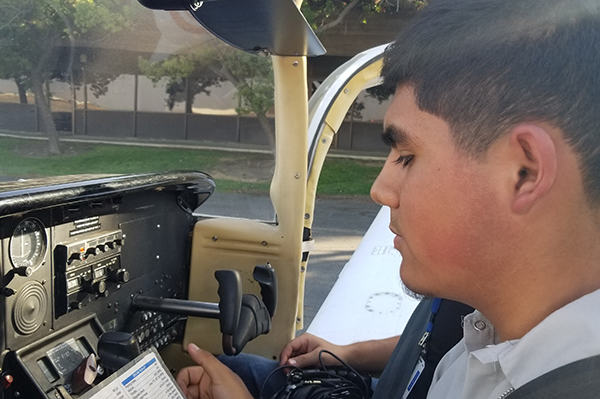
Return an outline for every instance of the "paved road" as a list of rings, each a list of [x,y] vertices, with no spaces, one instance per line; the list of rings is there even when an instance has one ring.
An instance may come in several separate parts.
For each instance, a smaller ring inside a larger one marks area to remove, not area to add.
[[[315,248],[310,256],[307,274],[305,298],[305,328],[307,328],[335,282],[339,273],[354,251],[381,207],[368,199],[363,197],[341,199],[335,198],[317,199],[315,207],[315,219],[313,225],[313,236],[315,240]],[[201,208],[203,213],[228,216],[267,220],[272,220],[273,212],[268,196],[263,196],[223,193],[216,192]]]

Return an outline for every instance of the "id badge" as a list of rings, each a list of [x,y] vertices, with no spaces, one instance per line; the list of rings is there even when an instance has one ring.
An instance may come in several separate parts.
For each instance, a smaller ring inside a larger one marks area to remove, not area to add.
[[[411,376],[410,381],[403,395],[402,399],[407,399],[408,396],[418,380],[422,373],[425,367],[425,362],[422,357],[419,357],[419,358]]]

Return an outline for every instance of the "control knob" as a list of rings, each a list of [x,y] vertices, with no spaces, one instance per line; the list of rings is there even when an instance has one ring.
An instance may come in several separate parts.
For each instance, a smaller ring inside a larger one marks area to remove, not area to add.
[[[100,253],[100,249],[97,247],[90,247],[87,251],[86,253],[89,257],[89,255],[93,255],[95,256],[99,254]]]
[[[88,290],[90,293],[99,294],[104,294],[105,291],[106,293],[106,285],[105,281],[97,281],[92,283],[88,285]]]
[[[112,280],[117,283],[127,283],[130,279],[130,273],[125,269],[117,269],[111,273],[111,280]]]
[[[86,256],[86,255],[80,252],[74,252],[70,257],[68,261],[70,263],[77,260],[77,261],[81,261],[85,260]]]
[[[17,274],[24,277],[30,277],[33,272],[33,268],[31,267],[23,266],[14,269],[16,274]]]

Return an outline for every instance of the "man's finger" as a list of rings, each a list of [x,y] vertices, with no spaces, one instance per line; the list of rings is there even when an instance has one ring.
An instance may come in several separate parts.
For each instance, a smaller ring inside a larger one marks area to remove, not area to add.
[[[204,370],[210,377],[214,382],[221,380],[221,376],[224,368],[228,371],[230,370],[225,366],[209,352],[201,349],[195,344],[192,343],[188,345],[188,352],[190,356],[198,365],[202,366]]]
[[[287,360],[287,364],[301,368],[314,366],[318,364],[318,355],[314,351],[308,353],[299,355],[294,357]]]

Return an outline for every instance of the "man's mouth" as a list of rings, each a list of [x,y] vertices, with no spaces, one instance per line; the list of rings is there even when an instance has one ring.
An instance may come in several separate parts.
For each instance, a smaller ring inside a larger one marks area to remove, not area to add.
[[[400,246],[404,241],[404,240],[402,236],[398,231],[398,230],[394,228],[390,225],[390,227],[389,227],[392,233],[395,235],[394,240],[394,247],[399,250],[400,250]]]
[[[394,227],[390,225],[389,227],[390,231],[396,236],[401,237],[403,236],[398,232],[397,233],[397,229],[394,228]]]

